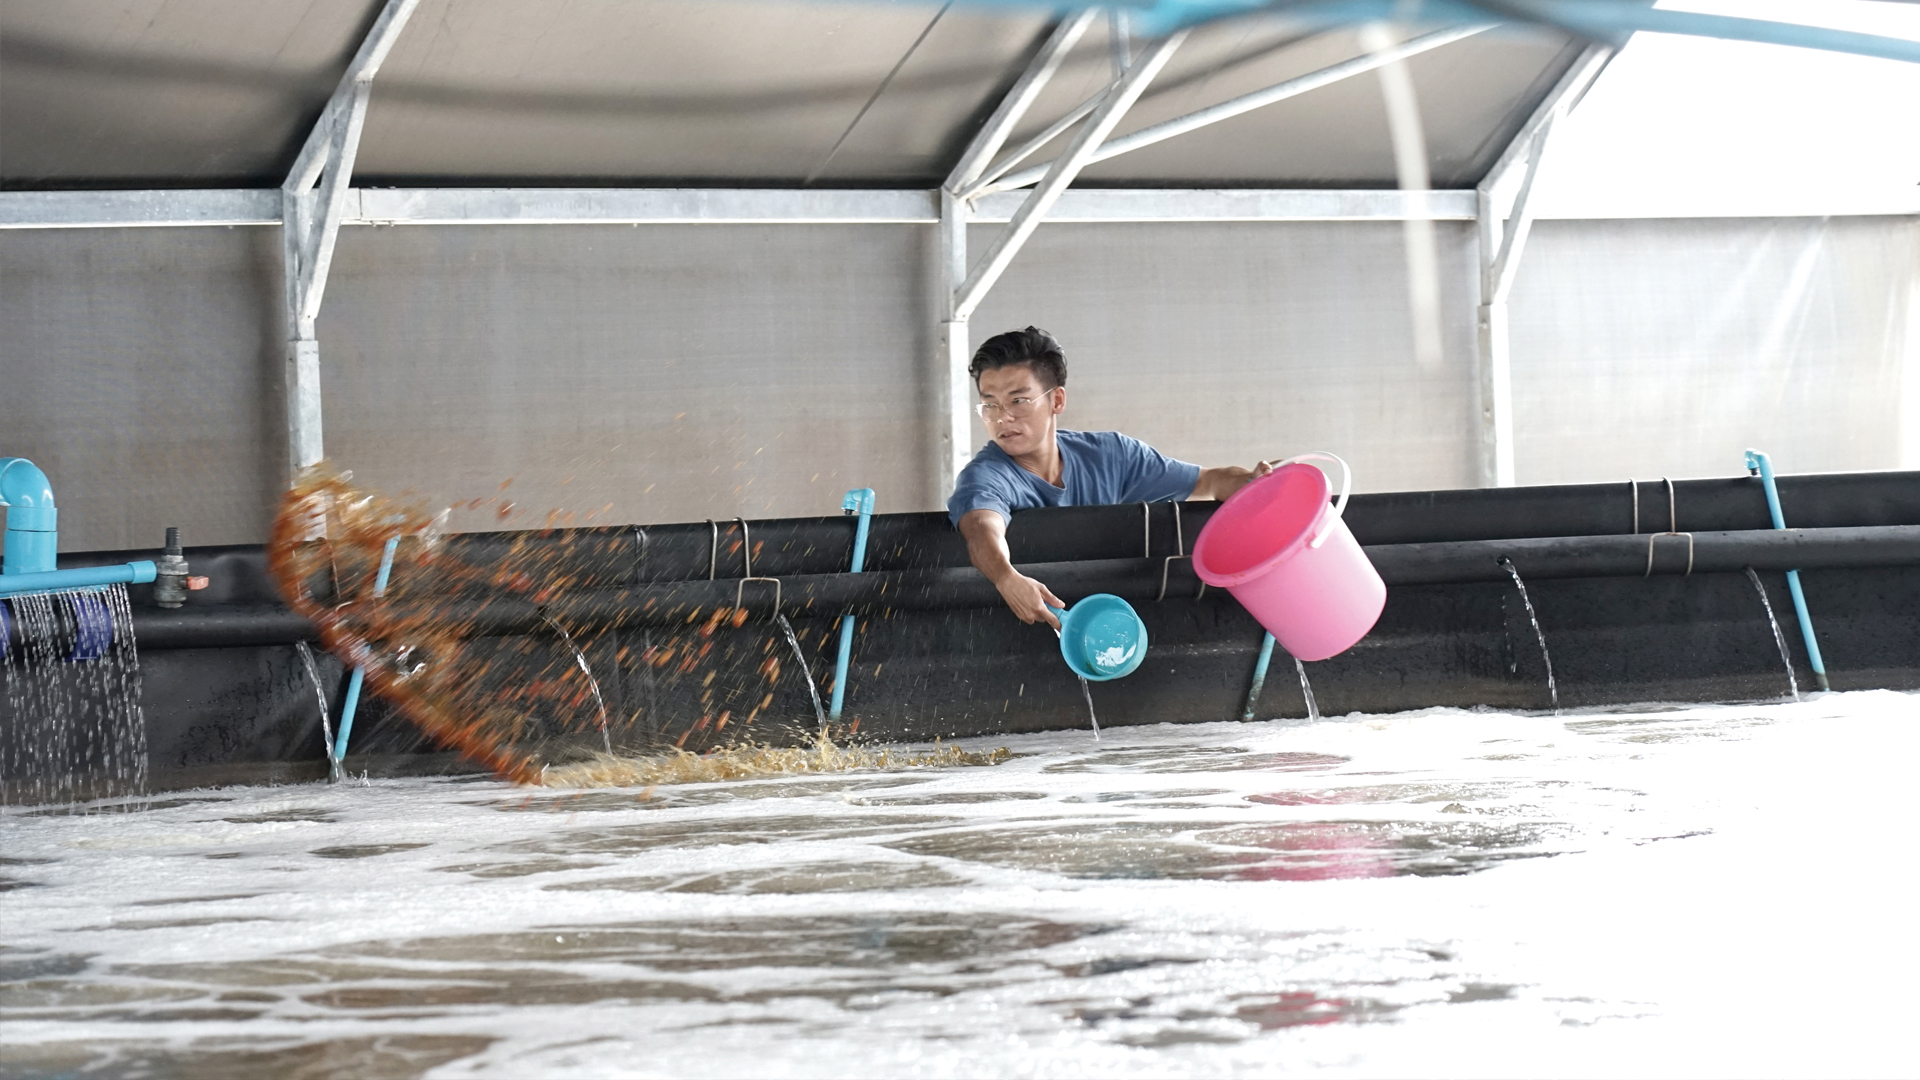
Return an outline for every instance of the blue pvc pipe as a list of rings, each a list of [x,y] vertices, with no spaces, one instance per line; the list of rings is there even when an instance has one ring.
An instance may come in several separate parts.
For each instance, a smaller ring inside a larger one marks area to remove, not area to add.
[[[156,565],[150,561],[138,561],[124,564],[29,573],[10,573],[0,576],[0,597],[71,590],[118,583],[148,583],[156,579]]]
[[[1785,571],[1789,590],[1813,672],[1820,690],[1830,690],[1822,656],[1814,632],[1802,589],[1798,569]],[[1786,526],[1769,457],[1762,451],[1747,449],[1745,453],[1745,465],[1751,471],[1757,473],[1762,481],[1774,529],[1785,530]]]
[[[858,515],[850,572],[857,573],[862,571],[871,515],[874,509],[875,493],[871,488],[849,490],[843,500],[843,511]],[[843,615],[840,630],[840,638],[829,712],[830,719],[838,720],[841,716],[848,673],[855,623],[853,615]]]
[[[344,760],[364,679],[364,670],[357,666],[352,672],[344,701],[340,727],[334,748],[334,761],[339,762]],[[378,598],[383,596],[387,586],[399,538],[395,536],[387,541],[373,590],[373,597]]]
[[[0,573],[7,575],[51,572],[56,569],[57,535],[57,510],[49,481],[44,472],[26,458],[0,458],[0,505],[9,508],[0,567]]]
[[[1498,22],[1541,24],[1601,40],[1621,40],[1638,31],[1773,44],[1920,63],[1920,42],[1881,35],[1738,16],[1668,10],[1616,0],[1420,0],[1311,0],[1280,5],[1270,0],[1146,0],[1128,7],[1134,30],[1146,37],[1156,37],[1205,22],[1283,6],[1288,18],[1309,25],[1350,25],[1379,20],[1434,25]],[[974,6],[1033,8],[1052,7],[1036,0],[968,0]]]
[[[1254,720],[1258,701],[1263,689],[1276,641],[1272,633],[1266,633],[1259,652],[1242,720],[1250,721]]]

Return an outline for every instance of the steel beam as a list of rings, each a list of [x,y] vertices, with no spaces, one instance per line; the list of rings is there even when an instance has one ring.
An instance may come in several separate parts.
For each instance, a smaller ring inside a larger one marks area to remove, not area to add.
[[[1504,487],[1516,484],[1508,302],[1521,256],[1535,217],[1531,197],[1553,128],[1575,106],[1615,53],[1611,46],[1595,44],[1586,49],[1524,123],[1476,189],[1481,301],[1477,316],[1477,369],[1480,405],[1478,480],[1482,487]],[[1501,206],[1505,189],[1517,169],[1525,168],[1508,210]]]
[[[1190,189],[1068,189],[1046,217],[1052,222],[1111,223],[1185,222],[1400,221],[1411,217],[1468,221],[1476,216],[1473,191],[1427,191],[1424,198],[1395,189],[1337,190]],[[1010,220],[1025,196],[1020,192],[1004,192],[974,200],[972,221],[994,222]]]
[[[289,433],[289,465],[295,474],[324,457],[318,345],[315,327],[338,235],[352,192],[349,185],[367,109],[372,80],[420,0],[387,0],[307,139],[281,188],[281,219],[285,273],[285,313],[289,338],[286,354],[285,379]]]
[[[1420,36],[1381,51],[1370,53],[1132,133],[1102,145],[1086,164],[1094,164],[1269,105],[1481,33],[1491,27],[1484,25],[1449,28]],[[1051,166],[1051,162],[1015,172],[983,188],[988,192],[1021,188],[1037,183]]]
[[[341,225],[519,225],[936,224],[939,218],[937,190],[423,188],[350,190],[343,201]],[[1069,189],[1048,214],[1049,221],[1124,223],[1231,221],[1398,221],[1420,213],[1403,192],[1390,189]],[[279,225],[281,197],[278,189],[116,191],[0,191],[0,230]],[[1784,203],[1759,207],[1728,198],[1712,207],[1688,206],[1676,216],[1758,218],[1905,216],[1920,214],[1920,194],[1901,193],[1839,202]],[[1477,220],[1475,189],[1430,191],[1431,217],[1437,220]],[[971,201],[973,223],[1008,222],[1027,192],[987,194]],[[1565,209],[1535,214],[1536,219],[1588,219],[1596,216]]]
[[[280,223],[281,195],[276,189],[194,190],[161,189],[117,191],[0,191],[0,229],[36,229],[263,225]]]
[[[973,270],[955,294],[953,309],[956,320],[968,318],[1070,183],[1092,159],[1097,150],[1188,35],[1183,29],[1152,45],[1133,64],[1115,88],[1092,113],[1023,204],[978,267]]]
[[[928,224],[938,220],[938,195],[928,190],[881,190],[636,188],[588,189],[566,188],[456,188],[452,189],[369,189],[361,192],[357,217],[350,215],[347,224],[559,224],[582,223],[629,224]]]

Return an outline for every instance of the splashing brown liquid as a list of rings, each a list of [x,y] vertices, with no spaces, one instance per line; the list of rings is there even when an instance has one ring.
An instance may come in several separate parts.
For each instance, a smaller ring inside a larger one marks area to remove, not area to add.
[[[809,746],[778,748],[751,727],[769,708],[782,684],[779,640],[771,628],[744,627],[747,612],[729,607],[690,611],[682,624],[640,632],[573,624],[547,605],[564,592],[630,586],[639,569],[634,550],[644,553],[644,532],[636,527],[545,529],[514,533],[444,534],[441,515],[353,487],[348,476],[321,466],[309,470],[281,502],[269,548],[269,566],[290,606],[318,626],[324,646],[349,665],[363,668],[367,687],[435,740],[515,782],[575,785],[644,784],[853,769],[997,763],[947,747],[926,753],[836,747],[824,731],[793,732]],[[373,590],[388,540],[398,538],[385,594]],[[517,629],[500,629],[513,612]]]
[[[576,788],[650,786],[664,784],[714,782],[765,777],[845,772],[861,769],[888,770],[915,768],[998,765],[1012,757],[1007,748],[978,753],[938,744],[925,753],[893,748],[839,747],[822,732],[811,747],[729,746],[699,756],[679,749],[660,755],[633,757],[603,756],[594,760],[547,769],[541,780],[546,786]]]

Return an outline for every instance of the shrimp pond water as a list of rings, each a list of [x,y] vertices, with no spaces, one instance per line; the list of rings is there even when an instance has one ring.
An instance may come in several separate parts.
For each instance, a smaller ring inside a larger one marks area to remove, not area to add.
[[[1004,764],[583,791],[525,788],[473,777],[211,790],[158,796],[139,809],[3,807],[0,1072],[8,1076],[902,1076],[1259,1075],[1311,1071],[1368,1075],[1909,1075],[1920,1071],[1909,1029],[1920,998],[1910,827],[1920,696],[1879,691],[1820,695],[1799,703],[1519,715],[1448,710],[1303,721],[1140,727],[1005,737],[968,748],[1012,750]]]

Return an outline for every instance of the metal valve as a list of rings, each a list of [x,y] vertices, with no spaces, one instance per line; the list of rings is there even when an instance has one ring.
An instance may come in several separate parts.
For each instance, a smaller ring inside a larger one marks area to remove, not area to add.
[[[164,554],[155,561],[156,575],[153,590],[153,599],[158,606],[165,608],[178,608],[182,606],[190,587],[188,561],[184,558],[180,540],[180,531],[178,527],[167,527]]]

